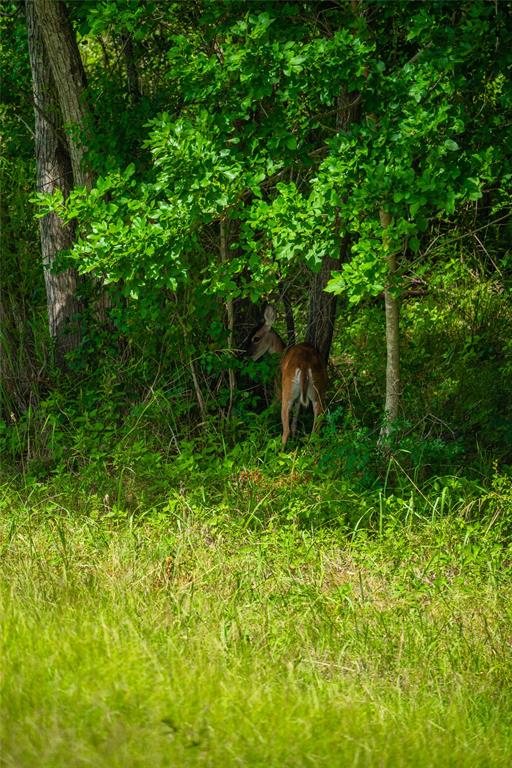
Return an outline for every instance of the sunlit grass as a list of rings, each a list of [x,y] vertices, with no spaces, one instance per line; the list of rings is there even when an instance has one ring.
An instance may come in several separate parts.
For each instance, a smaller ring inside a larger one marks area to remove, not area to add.
[[[306,531],[272,521],[256,532],[243,525],[244,508],[220,512],[211,526],[185,502],[173,515],[155,514],[142,519],[76,514],[55,504],[6,495],[3,502],[2,539],[2,749],[0,758],[5,766],[294,766],[509,766],[512,758],[512,581],[509,556],[499,535],[489,528],[454,516],[415,526],[385,520],[380,534],[350,537],[338,530]]]

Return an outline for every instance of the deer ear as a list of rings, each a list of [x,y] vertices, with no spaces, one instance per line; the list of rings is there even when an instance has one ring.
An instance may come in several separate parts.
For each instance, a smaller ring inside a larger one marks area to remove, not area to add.
[[[264,313],[264,317],[265,323],[267,326],[271,327],[274,322],[276,318],[276,313],[273,307],[269,305],[265,309]]]

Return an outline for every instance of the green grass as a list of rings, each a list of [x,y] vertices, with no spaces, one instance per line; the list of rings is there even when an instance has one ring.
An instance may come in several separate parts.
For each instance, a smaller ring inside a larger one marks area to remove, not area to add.
[[[339,525],[309,531],[271,516],[254,529],[246,524],[253,515],[241,488],[237,507],[216,509],[205,491],[207,511],[194,508],[186,496],[168,508],[130,514],[82,491],[60,498],[41,487],[19,493],[7,486],[1,499],[2,619],[1,764],[10,768],[58,766],[130,767],[177,766],[509,766],[512,761],[512,591],[511,554],[505,543],[499,508],[480,520],[459,509],[431,520],[385,516],[374,528],[351,535]],[[276,479],[276,495],[287,490]]]

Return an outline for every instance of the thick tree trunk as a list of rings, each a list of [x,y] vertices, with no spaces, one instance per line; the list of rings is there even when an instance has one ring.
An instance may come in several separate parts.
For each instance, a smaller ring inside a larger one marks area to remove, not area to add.
[[[61,0],[32,0],[48,57],[67,137],[67,145],[71,162],[74,186],[91,189],[94,181],[94,174],[84,159],[87,149],[85,137],[88,128],[92,128],[92,111],[87,103],[86,94],[87,79],[78,47],[75,33],[69,17],[65,3]],[[100,279],[96,277],[91,282],[97,295],[93,302],[97,320],[104,325],[108,323],[108,310],[111,304],[109,295],[105,291]]]
[[[291,301],[287,285],[285,281],[281,281],[279,284],[279,289],[282,299],[285,315],[287,334],[287,346],[290,347],[296,344],[296,335],[292,301]]]
[[[340,252],[338,258],[328,257],[324,260],[320,272],[314,275],[311,286],[311,293],[309,315],[306,339],[315,345],[319,351],[326,366],[327,365],[332,342],[338,301],[337,295],[324,292],[334,270],[339,269],[342,262],[346,260],[349,243],[347,239],[343,238],[340,244]],[[348,130],[349,126],[360,118],[360,97],[353,94],[347,94],[343,89],[337,98],[336,121],[336,129],[341,132]],[[338,235],[340,227],[337,220],[335,227]]]
[[[331,277],[332,271],[339,268],[339,259],[327,257],[323,262],[320,271],[313,276],[311,287],[308,324],[305,340],[315,345],[319,352],[325,364],[327,364],[333,337],[337,303],[337,297],[330,293],[326,293],[324,289]]]
[[[63,120],[67,131],[71,132],[68,143],[75,185],[91,189],[93,178],[91,171],[86,168],[83,160],[86,149],[84,135],[89,111],[85,100],[86,77],[73,28],[64,2],[60,0],[32,0],[41,30],[57,92]]]
[[[384,295],[385,299],[386,339],[386,375],[385,418],[380,436],[386,436],[391,432],[393,425],[399,414],[400,398],[401,392],[400,371],[399,320],[399,300],[392,295],[392,284],[397,270],[396,254],[391,252],[389,240],[386,231],[391,221],[391,217],[388,212],[380,210],[380,222],[383,229],[383,239],[388,273]]]
[[[37,188],[39,192],[52,193],[58,188],[67,197],[72,186],[72,172],[71,163],[62,131],[62,121],[51,71],[40,27],[34,11],[34,2],[27,0],[26,7],[29,55],[32,73],[35,116],[35,148],[37,168]],[[40,220],[40,233],[47,301],[50,334],[55,343],[57,363],[63,365],[65,353],[77,348],[81,337],[76,317],[81,309],[76,296],[77,276],[74,270],[69,269],[56,273],[52,271],[55,259],[60,251],[70,248],[73,243],[73,228],[65,224],[55,213],[49,213]]]

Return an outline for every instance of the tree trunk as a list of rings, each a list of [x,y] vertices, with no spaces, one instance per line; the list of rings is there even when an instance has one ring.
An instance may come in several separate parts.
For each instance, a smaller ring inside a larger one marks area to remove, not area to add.
[[[72,171],[70,158],[64,141],[61,115],[57,100],[55,87],[39,23],[34,11],[34,1],[27,0],[26,7],[29,55],[32,73],[35,116],[35,149],[37,169],[37,188],[39,192],[51,193],[60,188],[65,199],[68,195],[72,185]],[[57,363],[62,367],[66,353],[77,348],[80,340],[80,329],[77,321],[80,305],[76,297],[77,276],[74,270],[69,269],[56,273],[52,271],[55,259],[59,252],[72,246],[74,237],[73,228],[65,223],[53,212],[40,219],[40,236],[47,300],[50,337],[54,340]]]
[[[348,238],[342,238],[340,245],[339,256],[335,258],[331,257],[324,259],[320,272],[314,275],[312,282],[309,315],[306,339],[316,346],[326,366],[327,365],[332,342],[338,301],[338,296],[324,291],[332,275],[332,271],[340,268],[340,263],[346,260],[349,247]],[[337,98],[336,121],[336,129],[340,132],[348,130],[349,126],[360,118],[360,96],[353,94],[347,94],[343,89]],[[339,219],[335,225],[337,235],[339,235]]]
[[[392,252],[388,236],[386,231],[391,221],[391,217],[389,213],[381,209],[380,214],[380,222],[383,229],[383,241],[387,264],[388,273],[384,295],[385,299],[386,339],[386,383],[385,406],[385,418],[381,433],[382,438],[389,435],[392,430],[393,422],[397,419],[399,412],[401,388],[400,379],[399,319],[399,300],[392,295],[392,287],[397,268],[396,259],[396,253]]]
[[[141,99],[141,94],[139,86],[139,80],[135,60],[133,45],[133,39],[131,33],[125,33],[121,35],[120,39],[125,67],[127,82],[127,89],[129,98],[132,105],[137,103]]]
[[[315,345],[327,366],[333,336],[337,302],[337,297],[324,291],[331,277],[332,271],[339,268],[339,259],[326,257],[323,262],[320,271],[312,277],[308,323],[305,340]]]
[[[294,317],[292,304],[288,290],[288,286],[284,280],[279,283],[279,290],[281,295],[285,313],[286,326],[287,332],[287,346],[290,347],[296,345],[296,337]]]
[[[62,116],[66,130],[71,132],[68,142],[69,152],[73,171],[74,185],[84,186],[88,189],[92,188],[93,174],[86,167],[83,160],[87,148],[84,137],[89,111],[85,97],[86,77],[73,28],[65,4],[60,0],[32,0],[41,30],[58,96]]]
[[[94,173],[87,165],[84,159],[87,149],[85,137],[88,128],[92,127],[92,111],[87,103],[86,94],[87,79],[78,47],[75,33],[69,17],[65,3],[60,0],[32,0],[45,45],[67,136],[67,145],[71,162],[74,186],[85,187],[88,191],[93,187]],[[93,277],[91,283],[94,287],[96,295],[93,304],[97,320],[103,325],[108,324],[108,310],[111,305],[110,298],[98,277]]]
[[[228,331],[228,350],[230,353],[233,349],[234,331],[234,307],[232,299],[227,299],[225,304],[226,308]],[[228,223],[224,220],[220,220],[220,257],[222,262],[225,263],[228,261]],[[226,416],[229,419],[231,415],[236,385],[235,371],[230,367],[228,370],[229,392],[230,394],[228,408]]]

